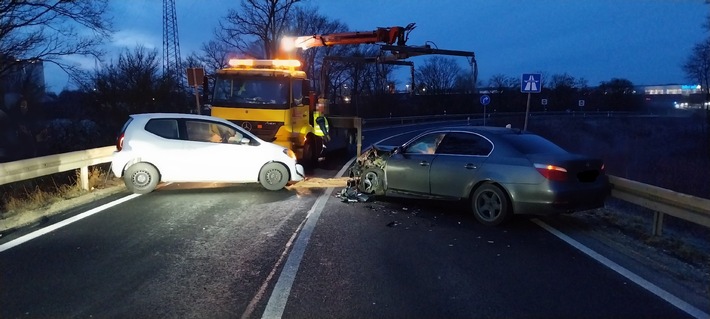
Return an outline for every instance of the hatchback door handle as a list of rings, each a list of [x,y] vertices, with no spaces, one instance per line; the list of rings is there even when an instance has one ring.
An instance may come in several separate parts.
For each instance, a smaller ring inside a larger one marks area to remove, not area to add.
[[[421,166],[427,166],[431,165],[429,163],[425,161],[422,161],[418,164]]]
[[[477,166],[473,164],[469,163],[470,164],[466,164],[464,167],[467,169],[477,169]]]

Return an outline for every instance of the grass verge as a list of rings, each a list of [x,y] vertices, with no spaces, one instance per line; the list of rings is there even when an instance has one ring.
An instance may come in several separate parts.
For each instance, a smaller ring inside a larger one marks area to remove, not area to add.
[[[76,204],[80,198],[85,197],[84,201],[95,199],[99,194],[104,195],[108,190],[117,191],[123,189],[123,184],[121,180],[113,176],[106,165],[97,165],[89,169],[89,191],[81,188],[79,170],[71,171],[0,186],[0,190],[3,195],[0,204],[0,233],[19,227],[25,226],[33,223],[40,219],[53,215],[67,209]]]

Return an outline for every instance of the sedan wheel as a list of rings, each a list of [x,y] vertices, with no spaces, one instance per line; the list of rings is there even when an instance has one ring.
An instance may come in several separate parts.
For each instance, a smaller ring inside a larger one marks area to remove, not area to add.
[[[376,168],[367,168],[361,173],[358,185],[358,190],[363,193],[367,194],[376,195],[384,195],[384,173],[382,169]]]
[[[152,164],[140,162],[132,165],[124,172],[124,183],[129,191],[138,194],[144,194],[149,193],[155,189],[160,180],[159,172]]]
[[[496,226],[506,221],[511,215],[510,203],[504,191],[496,185],[490,184],[484,184],[477,189],[472,197],[472,209],[477,220],[483,224],[489,226]]]
[[[279,190],[285,187],[289,180],[289,173],[287,169],[282,164],[278,163],[269,163],[263,166],[259,174],[259,181],[261,185],[265,188],[269,190]]]

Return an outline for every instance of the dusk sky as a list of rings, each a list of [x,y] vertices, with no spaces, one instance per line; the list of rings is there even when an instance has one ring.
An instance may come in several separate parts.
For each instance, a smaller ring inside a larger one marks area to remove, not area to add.
[[[317,7],[321,14],[347,24],[352,31],[370,31],[378,27],[405,26],[413,21],[417,28],[411,32],[407,45],[422,45],[430,40],[440,49],[471,51],[476,53],[479,69],[479,79],[485,83],[494,73],[517,77],[524,73],[538,72],[547,75],[566,73],[576,78],[585,78],[591,87],[614,78],[625,78],[637,85],[668,84],[691,84],[681,69],[693,46],[708,36],[707,31],[701,27],[710,11],[710,5],[703,0],[538,0],[534,1],[490,0],[305,0],[299,5]],[[126,48],[131,49],[138,45],[162,50],[162,0],[112,0],[110,6],[116,32],[107,50],[117,53]],[[182,58],[199,49],[202,43],[214,38],[214,28],[230,9],[239,9],[239,0],[176,0],[180,46]],[[60,91],[69,85],[66,76],[48,64],[45,73],[49,90]],[[72,58],[74,62],[93,70],[97,63],[84,58]],[[410,59],[420,66],[426,57]],[[462,66],[466,66],[465,58],[460,58]]]

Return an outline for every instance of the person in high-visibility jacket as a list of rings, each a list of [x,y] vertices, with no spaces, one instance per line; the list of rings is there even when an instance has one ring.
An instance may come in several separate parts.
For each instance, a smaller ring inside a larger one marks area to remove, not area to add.
[[[319,99],[317,103],[316,102],[316,107],[313,113],[313,119],[315,124],[314,129],[317,136],[323,137],[324,141],[328,142],[330,138],[329,135],[329,127],[328,122],[326,118],[323,114],[326,107],[327,99]]]
[[[325,116],[324,116],[318,111],[314,111],[313,113],[314,123],[316,124],[314,127],[315,135],[323,137],[324,141],[329,141],[329,132],[328,128],[329,128],[328,122]]]

